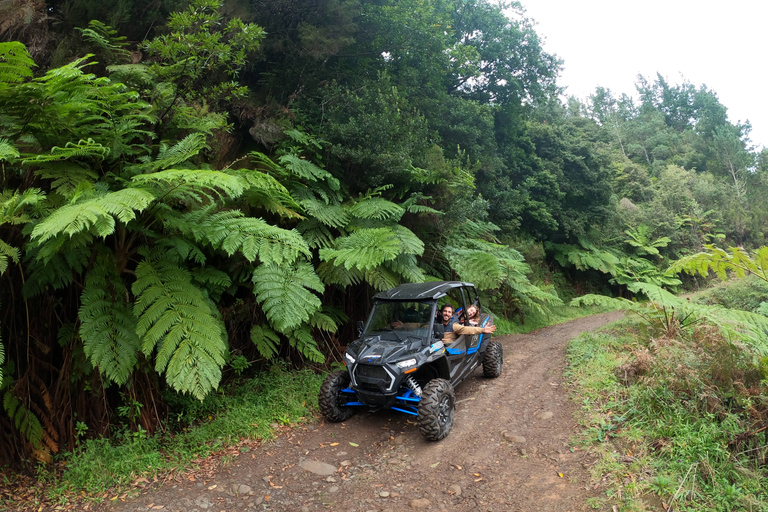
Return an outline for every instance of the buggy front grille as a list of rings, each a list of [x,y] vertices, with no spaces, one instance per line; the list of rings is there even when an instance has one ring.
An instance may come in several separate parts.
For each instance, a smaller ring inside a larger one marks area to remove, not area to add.
[[[390,374],[384,366],[376,365],[358,364],[355,369],[355,379],[357,386],[361,389],[381,392],[386,391],[390,391],[394,383],[394,376]]]

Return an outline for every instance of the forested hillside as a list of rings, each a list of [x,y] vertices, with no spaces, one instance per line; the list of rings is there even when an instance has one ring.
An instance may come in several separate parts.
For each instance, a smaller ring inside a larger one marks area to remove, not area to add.
[[[375,290],[427,279],[461,279],[476,283],[493,312],[519,320],[563,302],[547,280],[533,280],[529,263],[587,289],[626,294],[632,282],[674,286],[681,281],[663,274],[668,261],[699,251],[706,244],[760,246],[768,232],[768,154],[751,147],[749,124],[732,124],[715,91],[691,83],[670,84],[662,77],[638,77],[635,97],[598,88],[589,99],[563,99],[557,80],[561,61],[541,48],[540,36],[520,5],[474,0],[318,0],[121,2],[115,5],[85,0],[17,1],[0,5],[0,364],[0,463],[30,458],[48,462],[56,452],[72,449],[81,435],[108,435],[119,425],[152,433],[169,414],[168,396],[181,393],[201,400],[227,380],[281,358],[295,364],[326,364],[336,359]]]

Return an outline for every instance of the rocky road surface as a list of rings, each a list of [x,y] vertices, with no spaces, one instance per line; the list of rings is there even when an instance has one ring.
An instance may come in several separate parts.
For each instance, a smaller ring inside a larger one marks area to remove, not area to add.
[[[498,336],[504,348],[504,372],[498,379],[484,379],[480,369],[457,388],[457,411],[452,433],[440,442],[426,442],[409,416],[391,411],[358,414],[342,424],[318,423],[288,429],[275,440],[263,445],[243,445],[240,455],[205,478],[192,475],[159,485],[149,485],[137,496],[89,508],[114,512],[143,512],[153,510],[173,512],[229,512],[259,510],[302,512],[325,510],[350,512],[439,511],[545,511],[558,512],[586,510],[586,500],[601,493],[589,482],[588,468],[593,461],[586,451],[574,449],[569,441],[577,431],[574,416],[577,405],[571,400],[564,379],[566,342],[583,332],[593,330],[620,318],[622,313],[609,313],[579,319],[523,335]]]

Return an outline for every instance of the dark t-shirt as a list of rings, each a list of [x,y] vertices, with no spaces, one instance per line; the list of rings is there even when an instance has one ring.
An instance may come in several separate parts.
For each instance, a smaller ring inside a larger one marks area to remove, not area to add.
[[[457,322],[457,318],[452,316],[447,325],[443,324],[444,326],[444,332],[453,332],[453,324]]]

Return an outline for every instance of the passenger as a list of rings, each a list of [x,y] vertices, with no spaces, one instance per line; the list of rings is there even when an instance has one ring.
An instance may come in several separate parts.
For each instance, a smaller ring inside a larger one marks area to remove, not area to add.
[[[453,309],[451,305],[445,304],[441,310],[442,323],[445,331],[443,339],[443,343],[446,345],[453,343],[460,335],[471,335],[485,333],[490,334],[496,331],[496,325],[483,327],[463,325],[457,321],[453,314]]]
[[[472,326],[478,326],[480,321],[480,312],[478,306],[473,304],[467,308],[468,321],[467,323]]]

